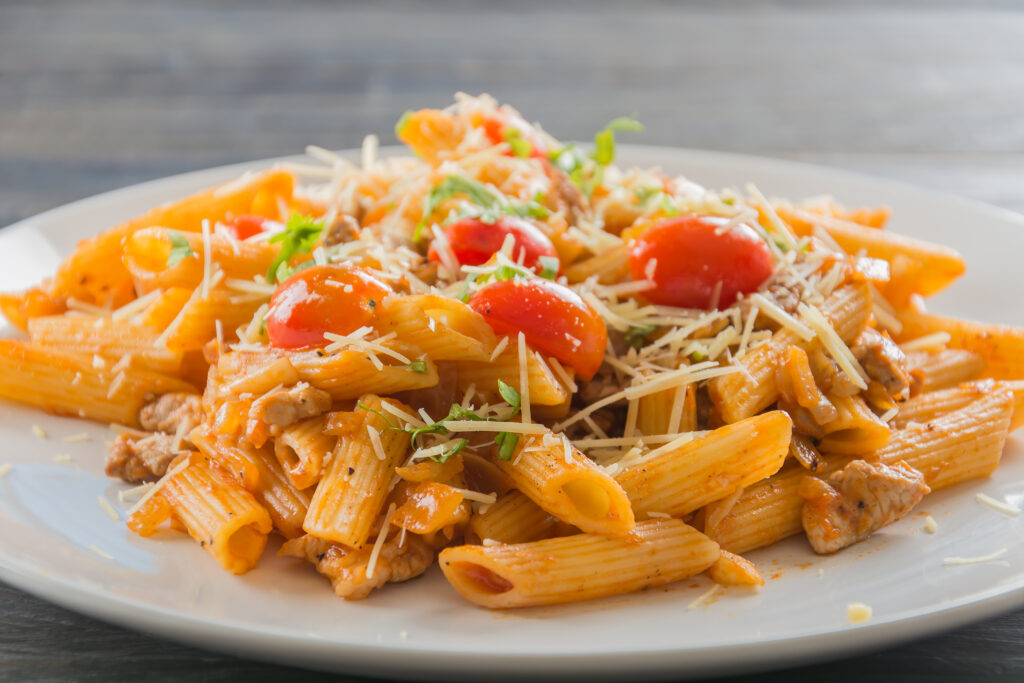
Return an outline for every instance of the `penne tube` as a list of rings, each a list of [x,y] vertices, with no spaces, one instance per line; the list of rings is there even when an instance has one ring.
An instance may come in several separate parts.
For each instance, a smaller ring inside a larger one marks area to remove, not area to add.
[[[97,354],[115,364],[126,356],[131,356],[131,365],[173,375],[181,368],[184,354],[180,351],[156,347],[155,343],[160,331],[150,326],[114,321],[110,319],[58,315],[34,317],[28,321],[28,334],[33,343],[61,350],[87,354]]]
[[[543,539],[555,535],[559,527],[559,521],[521,492],[513,490],[498,498],[496,502],[470,517],[469,527],[481,541],[487,539],[507,544],[524,543]]]
[[[216,331],[218,320],[223,330],[232,330],[241,325],[249,323],[262,302],[249,300],[241,302],[235,300],[236,294],[222,286],[211,288],[207,296],[203,297],[202,288],[196,288],[179,313],[169,325],[156,343],[175,350],[198,350],[216,336]]]
[[[325,458],[333,451],[338,438],[324,433],[326,417],[322,416],[305,420],[285,428],[274,441],[274,455],[290,481],[298,489],[305,489],[316,484],[320,479]]]
[[[1024,379],[1024,328],[1005,325],[982,323],[922,312],[909,308],[896,312],[902,328],[896,341],[905,342],[939,332],[947,332],[950,337],[947,347],[977,353],[984,361],[984,377],[1009,380]]]
[[[303,527],[307,533],[320,538],[332,540],[359,549],[366,543],[381,512],[396,476],[394,469],[403,463],[409,447],[409,437],[403,432],[387,428],[390,424],[380,411],[383,402],[388,401],[405,411],[411,411],[409,407],[391,399],[382,399],[372,395],[362,397],[360,403],[366,407],[360,429],[349,435],[341,436],[314,492]]]
[[[684,386],[668,389],[641,397],[638,401],[637,429],[640,434],[647,435],[673,434],[697,430],[696,397],[696,385],[691,383]]]
[[[586,532],[612,536],[627,534],[633,529],[635,522],[629,499],[621,486],[602,469],[572,446],[564,436],[560,439],[549,432],[542,435],[521,434],[515,451],[509,460],[495,460],[498,467],[511,478],[517,489],[550,514]]]
[[[381,335],[395,332],[399,341],[417,348],[420,352],[433,360],[455,360],[485,362],[489,360],[497,342],[494,332],[483,318],[461,301],[434,295],[416,295],[385,298],[374,325]]]
[[[722,427],[694,440],[667,444],[639,463],[617,475],[616,479],[629,497],[635,515],[640,518],[651,512],[680,516],[694,511],[710,502],[724,498],[737,490],[766,478],[779,470],[786,459],[792,430],[792,421],[783,411],[774,411]]]
[[[969,351],[953,349],[946,349],[934,353],[914,352],[907,354],[907,366],[911,379],[911,394],[915,394],[949,388],[982,376],[985,370],[985,361],[981,356]]]
[[[187,466],[179,470],[172,468],[159,489],[128,521],[129,528],[143,536],[148,536],[156,531],[156,527],[169,517],[183,526],[191,536],[227,570],[236,574],[245,573],[255,566],[265,546],[272,524],[269,514],[247,490],[217,469],[206,456],[194,452],[187,460]]]
[[[373,390],[383,395],[432,387],[438,384],[439,378],[436,365],[428,359],[424,360],[424,372],[419,372],[407,366],[390,364],[382,357],[383,367],[378,369],[366,354],[352,349],[335,353],[299,352],[288,355],[301,380],[327,392],[336,400],[354,399]]]
[[[720,558],[718,545],[685,523],[672,519],[658,519],[639,523],[629,537],[610,538],[587,533],[520,544],[488,546],[466,545],[444,549],[439,556],[441,569],[452,586],[467,600],[487,608],[504,608],[556,604],[591,599],[630,592],[674,582],[708,569]]]
[[[196,393],[194,385],[177,378],[143,368],[125,367],[116,369],[112,364],[98,370],[94,355],[73,353],[16,340],[0,340],[0,397],[37,407],[50,412],[81,417],[101,422],[137,427],[139,410],[154,396],[175,392]]]

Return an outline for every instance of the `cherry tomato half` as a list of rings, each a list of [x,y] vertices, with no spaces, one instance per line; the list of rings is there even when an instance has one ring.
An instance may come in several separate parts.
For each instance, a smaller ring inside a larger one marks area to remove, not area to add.
[[[444,228],[444,233],[457,261],[462,265],[479,265],[485,263],[502,247],[507,236],[512,234],[516,245],[512,253],[512,259],[518,262],[522,252],[524,266],[538,273],[542,272],[544,268],[539,259],[546,256],[557,258],[558,254],[551,241],[538,227],[526,220],[510,216],[502,216],[492,224],[486,223],[477,218],[464,218],[450,224]],[[432,243],[428,253],[428,259],[435,261],[441,261],[440,255]]]
[[[231,219],[224,224],[225,229],[237,240],[243,240],[265,231],[264,224],[267,219],[260,216],[242,214]]]
[[[583,381],[591,379],[600,367],[606,351],[607,333],[605,324],[595,311],[572,290],[551,281],[512,279],[492,283],[475,292],[469,300],[469,306],[482,315],[498,335],[516,335],[521,331],[531,347],[553,357],[574,369]]]
[[[312,266],[296,273],[282,282],[272,296],[266,323],[271,346],[291,349],[325,346],[328,342],[324,337],[325,332],[347,334],[373,322],[375,309],[383,297],[393,291],[363,269],[341,266]]]
[[[502,111],[499,115],[489,116],[483,119],[482,126],[489,140],[495,145],[508,141],[512,147],[509,156],[523,156],[537,158],[546,158],[547,152],[535,128],[519,116]],[[512,142],[510,138],[522,139],[522,142]]]
[[[720,234],[716,232],[725,220],[711,217],[682,216],[659,221],[644,231],[631,247],[629,255],[630,270],[634,280],[653,279],[655,286],[643,294],[654,303],[689,308],[707,309],[711,307],[716,287],[721,282],[717,305],[719,309],[730,306],[741,292],[745,294],[755,291],[773,272],[773,264],[769,248],[753,229],[744,225],[737,225]],[[655,259],[653,277],[648,277],[649,262]]]

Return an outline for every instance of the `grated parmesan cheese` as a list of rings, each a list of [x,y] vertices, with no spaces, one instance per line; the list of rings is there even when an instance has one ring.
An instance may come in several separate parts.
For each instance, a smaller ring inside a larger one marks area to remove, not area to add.
[[[939,331],[899,344],[904,351],[918,351],[938,349],[944,348],[951,340],[951,336],[949,332],[945,331]]]
[[[118,513],[107,500],[104,496],[98,496],[97,501],[98,501],[98,505],[111,519],[111,520],[116,522],[120,521]]]
[[[380,432],[372,425],[366,423],[366,430],[375,453],[379,460],[383,461],[387,459],[387,455],[382,443],[380,436]]]
[[[520,395],[520,409],[523,423],[532,423],[530,392],[528,372],[529,368],[528,364],[527,347],[524,333],[521,330],[518,334],[519,387]]]
[[[925,531],[930,534],[934,534],[938,531],[938,526],[936,520],[930,515],[928,515],[925,520]]]
[[[12,465],[8,463],[0,465],[0,478],[5,476],[12,470]]]
[[[64,442],[72,443],[75,442],[84,442],[92,440],[88,433],[79,433],[75,434],[66,436],[61,439]]]
[[[486,494],[479,492],[457,487],[450,487],[459,493],[467,500],[489,505],[495,503],[497,499],[497,494],[495,493]]]
[[[365,576],[369,579],[373,577],[377,561],[382,548],[390,531],[392,518],[396,508],[396,504],[393,501],[389,506],[380,530],[372,548],[368,562]]]
[[[986,563],[996,561],[1005,556],[1007,552],[1007,548],[1003,548],[987,555],[972,557],[946,557],[943,561],[944,567]]]
[[[496,345],[490,357],[490,362],[494,362],[501,354],[505,350],[509,344],[509,337],[503,336]]]
[[[37,424],[31,424],[31,430],[33,435],[40,439],[47,439],[47,433]]]
[[[847,619],[850,624],[857,624],[866,622],[871,619],[873,612],[871,607],[862,603],[851,603],[847,605],[846,611]]]
[[[709,603],[724,588],[719,584],[715,584],[713,587],[698,597],[687,606],[687,610],[692,611]]]
[[[975,497],[976,501],[981,504],[991,508],[1005,515],[1012,517],[1018,517],[1021,512],[1020,508],[1013,505],[979,492]]]
[[[102,550],[93,544],[89,544],[89,550],[100,557],[109,560],[115,560],[114,556]]]

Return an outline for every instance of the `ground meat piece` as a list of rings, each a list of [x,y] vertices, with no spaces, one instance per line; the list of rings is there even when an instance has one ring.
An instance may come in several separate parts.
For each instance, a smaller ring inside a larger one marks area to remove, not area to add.
[[[355,549],[327,540],[307,535],[285,542],[280,551],[281,555],[302,558],[312,562],[320,573],[331,581],[335,594],[347,600],[357,600],[365,598],[375,589],[389,582],[402,582],[421,575],[434,561],[434,549],[417,535],[396,533],[383,543],[375,564],[372,578],[366,575],[373,546],[369,545],[361,549]]]
[[[899,347],[887,336],[872,328],[866,328],[858,337],[850,349],[869,377],[883,385],[890,395],[901,395],[910,387],[910,378],[907,368],[907,358]]]
[[[551,208],[557,211],[564,211],[569,224],[576,225],[586,214],[586,200],[580,188],[576,186],[565,172],[552,166],[550,171],[551,181],[551,191],[549,195],[549,203],[552,204]]]
[[[905,516],[930,490],[920,472],[901,462],[894,466],[869,463],[863,460],[855,460],[831,475],[827,481],[806,476],[799,485],[798,493],[805,501],[802,512],[802,524],[812,546],[818,554],[831,553],[865,539],[875,531]]]
[[[191,426],[197,426],[201,421],[201,398],[200,394],[184,393],[172,393],[163,395],[141,408],[139,415],[139,421],[142,427],[147,430],[175,434],[183,422],[187,429]]]
[[[108,476],[119,478],[128,482],[155,481],[165,474],[170,463],[181,453],[173,450],[174,436],[162,433],[143,435],[136,433],[121,433],[112,442],[104,471]]]
[[[305,383],[300,383],[291,387],[274,389],[255,400],[249,409],[246,436],[257,448],[262,446],[270,436],[279,435],[282,429],[302,420],[320,415],[330,410],[333,401],[328,392],[315,388]]]
[[[345,214],[341,214],[336,218],[334,222],[324,233],[323,242],[323,246],[331,246],[351,241],[358,237],[360,228],[358,221],[352,216]]]

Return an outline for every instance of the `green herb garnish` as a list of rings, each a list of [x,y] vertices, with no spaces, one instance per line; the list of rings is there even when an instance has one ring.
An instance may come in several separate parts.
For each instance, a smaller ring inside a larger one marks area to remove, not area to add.
[[[504,140],[510,147],[514,155],[518,157],[529,157],[533,150],[533,145],[521,135],[520,131],[513,127],[505,127],[502,132]]]
[[[512,414],[508,417],[513,417],[519,412],[521,405],[521,396],[518,390],[499,379],[498,386],[499,393],[505,402],[509,404],[514,409]]]
[[[169,237],[171,244],[171,249],[166,263],[167,267],[173,267],[186,258],[197,256],[196,252],[193,251],[187,238],[179,232],[173,230],[168,232]]]
[[[425,360],[418,360],[410,363],[407,367],[410,371],[420,374],[426,374],[428,369]]]
[[[519,439],[519,435],[511,432],[499,432],[494,439],[494,443],[498,445],[498,458],[505,461],[510,460],[514,452]]]
[[[557,276],[560,266],[560,262],[557,257],[549,256],[540,256],[538,261],[542,267],[540,277],[550,280],[554,280]]]
[[[633,348],[638,349],[642,348],[647,342],[647,337],[658,329],[658,325],[643,325],[641,326],[631,327],[624,335],[625,341]]]
[[[296,255],[310,252],[324,229],[324,222],[315,220],[311,217],[293,213],[286,223],[285,230],[271,237],[269,243],[281,243],[280,251],[268,270],[267,277],[269,282],[274,283],[282,281],[279,275],[286,273],[279,270],[282,265],[286,265],[291,258]],[[290,276],[300,268],[288,271]]]
[[[412,116],[414,112],[411,110],[407,110],[401,117],[396,124],[394,129],[396,137],[400,138],[402,132],[408,123]]]

